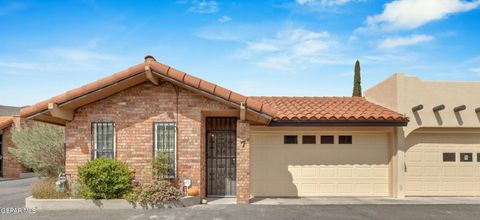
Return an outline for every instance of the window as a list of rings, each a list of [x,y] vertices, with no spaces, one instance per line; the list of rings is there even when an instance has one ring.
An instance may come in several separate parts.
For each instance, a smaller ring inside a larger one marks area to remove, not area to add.
[[[302,143],[305,144],[316,144],[316,136],[314,135],[305,135],[303,136],[302,137]]]
[[[162,178],[174,179],[176,176],[176,127],[175,123],[171,122],[164,122],[160,123],[154,123],[154,155],[155,157],[160,154],[162,154],[167,158],[165,158],[168,162],[167,172],[167,176],[163,176]]]
[[[297,144],[298,142],[298,140],[297,135],[285,135],[284,138],[284,144]]]
[[[321,136],[321,144],[334,144],[334,136],[332,135],[327,135],[325,136]]]
[[[455,153],[443,153],[443,162],[455,162]]]
[[[460,161],[463,162],[471,162],[473,161],[473,157],[472,153],[460,153]]]
[[[480,162],[480,153],[477,153],[477,162]]]
[[[93,141],[92,159],[99,158],[110,158],[115,159],[115,124],[108,122],[98,122],[92,123]]]
[[[352,136],[350,135],[340,135],[339,138],[339,144],[352,144]]]

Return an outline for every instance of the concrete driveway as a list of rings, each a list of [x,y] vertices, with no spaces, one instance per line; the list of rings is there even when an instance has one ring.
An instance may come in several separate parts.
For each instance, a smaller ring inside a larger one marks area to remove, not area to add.
[[[302,199],[283,200],[279,199],[272,199],[280,205],[264,204],[273,200],[262,200],[264,205],[228,205],[218,204],[200,205],[187,208],[146,210],[137,209],[81,211],[74,210],[60,211],[38,211],[34,213],[8,214],[0,214],[0,219],[67,219],[71,220],[84,219],[123,219],[127,220],[144,219],[172,219],[199,220],[206,219],[211,220],[270,219],[274,220],[287,219],[365,219],[377,219],[381,220],[392,219],[407,219],[411,220],[420,219],[479,219],[480,213],[480,204],[464,204],[454,203],[455,199],[448,204],[430,204],[426,203],[406,204],[392,204],[384,203],[376,204],[366,203],[363,199],[340,198],[336,201],[351,201],[343,204],[339,203],[333,205],[325,202],[329,198],[319,198],[316,205],[308,204]],[[30,195],[30,185],[36,181],[35,179],[23,179],[25,180],[6,181],[0,182],[0,208],[21,208],[25,207],[24,199]],[[303,201],[302,205],[286,203],[297,203]],[[462,199],[475,199],[473,198],[458,198]],[[353,200],[358,203],[351,204]]]
[[[480,214],[480,205],[296,205],[200,205],[192,207],[179,209],[147,210],[121,210],[99,211],[40,211],[34,214],[0,215],[0,219],[45,219],[60,220],[67,219],[71,220],[84,219],[123,219],[127,220],[144,219],[163,219],[168,220],[172,219],[187,220],[240,220],[249,219],[253,220],[260,219],[274,220],[291,219],[308,219],[331,220],[338,219],[369,220],[376,219],[380,220],[397,219],[408,219],[410,220],[421,219],[449,220],[454,219],[477,219]]]
[[[26,178],[28,179],[12,180],[0,181],[0,208],[21,208],[25,207],[25,198],[31,195],[31,187],[37,180],[37,178]]]

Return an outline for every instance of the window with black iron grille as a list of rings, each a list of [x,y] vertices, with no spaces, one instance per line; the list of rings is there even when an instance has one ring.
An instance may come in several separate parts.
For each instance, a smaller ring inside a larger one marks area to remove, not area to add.
[[[93,140],[92,159],[99,158],[110,158],[115,159],[115,150],[116,146],[115,139],[115,124],[111,122],[94,122],[92,124]]]
[[[303,135],[302,138],[302,144],[316,144],[316,136],[314,135]]]
[[[165,154],[162,156],[165,156],[167,161],[168,161],[167,176],[161,178],[175,179],[176,175],[176,126],[174,122],[163,122],[159,123],[154,123],[154,154],[155,157],[160,154]]]
[[[284,144],[296,144],[298,143],[298,139],[297,135],[285,135],[284,138]]]
[[[339,138],[339,144],[352,144],[352,136],[350,135],[340,135]]]
[[[334,136],[332,135],[322,135],[321,138],[321,144],[334,144]]]

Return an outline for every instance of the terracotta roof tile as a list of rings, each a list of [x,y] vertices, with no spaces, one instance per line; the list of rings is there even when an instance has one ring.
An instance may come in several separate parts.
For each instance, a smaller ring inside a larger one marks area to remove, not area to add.
[[[9,126],[13,123],[13,117],[9,116],[0,116],[0,130],[5,128]]]
[[[128,69],[80,87],[43,101],[31,106],[22,109],[20,113],[21,117],[28,117],[46,110],[48,109],[48,103],[62,103],[76,98],[102,88],[113,84],[117,82],[137,74],[144,72],[147,65],[156,73],[164,76],[184,84],[222,98],[230,102],[240,105],[240,102],[247,102],[248,97],[242,95],[191,75],[157,62],[153,60],[153,61],[139,64]],[[262,103],[256,100],[250,100],[247,104],[247,108],[271,116],[275,113],[273,109],[268,107],[264,107]]]
[[[85,85],[75,89],[65,92],[65,93],[43,101],[36,104],[32,106],[26,107],[21,109],[20,113],[21,117],[28,117],[41,112],[48,108],[48,103],[61,103],[73,99],[77,97],[99,89],[105,86],[113,84],[121,80],[145,71],[145,64],[141,63],[125,70],[116,73],[110,76]]]
[[[278,112],[274,115],[273,120],[381,120],[404,121],[408,119],[401,114],[376,104],[372,103],[361,97],[264,97],[266,96],[258,97],[253,96],[248,99],[255,99],[261,102],[266,106],[274,108]]]
[[[148,62],[142,63],[125,70],[70,91],[64,93],[29,107],[23,108],[19,114],[23,117],[28,117],[48,109],[48,103],[61,103],[72,100],[78,97],[95,91],[137,74],[144,73],[147,65],[154,72],[170,79],[221,98],[238,105],[242,102],[246,102],[249,109],[271,116],[275,120],[396,120],[406,121],[408,119],[402,115],[386,108],[369,102],[363,98],[357,97],[247,97],[204,80],[198,78],[155,61]]]

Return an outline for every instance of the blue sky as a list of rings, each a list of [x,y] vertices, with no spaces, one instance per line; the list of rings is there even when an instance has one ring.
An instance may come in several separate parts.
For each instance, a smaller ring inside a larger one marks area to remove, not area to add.
[[[0,0],[0,104],[21,106],[32,104],[142,62],[145,55],[152,54],[158,61],[246,95],[323,96],[350,96],[352,88],[353,66],[356,59],[360,60],[362,68],[362,87],[366,89],[396,72],[401,72],[432,80],[480,81],[480,0],[400,0],[392,1],[364,0],[267,0],[263,1],[249,0],[229,1],[209,0],[145,1],[20,1]]]

